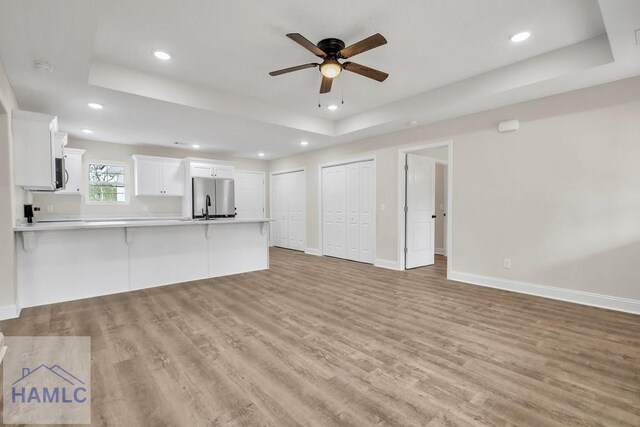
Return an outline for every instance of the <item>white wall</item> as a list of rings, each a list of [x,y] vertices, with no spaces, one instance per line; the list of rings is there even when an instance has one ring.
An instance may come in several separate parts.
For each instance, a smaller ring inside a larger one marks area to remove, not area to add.
[[[0,318],[12,316],[10,312],[15,310],[11,306],[15,304],[15,289],[16,271],[14,238],[13,225],[18,212],[16,206],[22,206],[23,200],[22,190],[16,188],[13,183],[13,155],[11,131],[11,110],[17,109],[18,105],[1,63],[0,65]]]
[[[460,272],[640,300],[640,168],[640,77],[542,99],[290,157],[271,161],[271,171],[307,167],[307,247],[318,248],[318,164],[375,154],[377,161],[377,258],[397,262],[397,158],[399,148],[445,139],[453,140],[453,226],[453,270]],[[517,118],[522,122],[520,131],[508,134],[498,134],[495,126],[499,120]],[[512,258],[512,270],[503,269],[504,257]]]
[[[69,140],[68,147],[86,149],[83,164],[83,171],[87,170],[89,161],[93,160],[118,162],[125,163],[125,171],[127,182],[127,196],[130,203],[122,204],[87,204],[84,196],[40,193],[33,193],[33,203],[41,208],[40,217],[47,216],[72,216],[79,215],[83,216],[118,215],[150,215],[157,214],[181,216],[181,197],[137,197],[133,195],[133,163],[131,157],[134,154],[179,158],[194,157],[233,161],[236,169],[259,171],[265,171],[269,168],[266,161],[258,160],[230,158],[224,154],[146,145],[129,145],[73,139]],[[47,205],[54,207],[52,212],[46,212]]]

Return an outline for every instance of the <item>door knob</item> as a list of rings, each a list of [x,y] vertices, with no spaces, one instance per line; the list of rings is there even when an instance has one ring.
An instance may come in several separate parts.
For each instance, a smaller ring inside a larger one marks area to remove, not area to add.
[[[432,217],[430,218],[435,219],[436,217],[436,215],[432,215]]]

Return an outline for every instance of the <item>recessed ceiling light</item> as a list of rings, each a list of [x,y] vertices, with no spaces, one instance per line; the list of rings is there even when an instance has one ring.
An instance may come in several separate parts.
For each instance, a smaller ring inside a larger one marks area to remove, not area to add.
[[[528,39],[531,35],[531,33],[527,31],[522,31],[524,32],[520,32],[514,35],[510,38],[511,41],[516,43],[524,41]]]
[[[300,145],[305,146],[307,146],[309,144],[308,141],[302,141],[301,140]]]
[[[89,102],[87,105],[91,108],[93,109],[100,110],[104,108],[105,107],[101,104],[93,102]]]
[[[265,153],[261,152],[259,153],[258,154],[259,157],[264,157],[265,155]]]
[[[327,107],[329,110],[334,111],[338,109],[338,106],[334,104],[332,104]]]
[[[86,128],[84,128],[80,130],[82,131],[82,132],[86,134],[90,134],[94,133],[94,131],[90,129]]]
[[[198,144],[192,144],[191,147],[194,148],[200,148],[200,145]]]
[[[412,120],[408,122],[407,125],[411,126],[415,126],[419,123],[415,120]]]
[[[155,51],[154,54],[155,57],[161,60],[167,60],[171,59],[171,55],[169,53],[162,51]]]

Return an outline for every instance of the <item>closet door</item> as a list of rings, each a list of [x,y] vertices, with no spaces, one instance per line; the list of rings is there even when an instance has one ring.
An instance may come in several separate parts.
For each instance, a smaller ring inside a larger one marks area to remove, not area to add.
[[[373,227],[374,211],[375,207],[374,202],[375,188],[374,161],[359,162],[359,261],[367,263],[374,263],[374,239],[375,233]]]
[[[289,181],[288,190],[288,218],[289,240],[289,248],[304,251],[305,249],[305,198],[305,176],[303,171],[292,173],[287,177]]]
[[[303,251],[305,248],[305,209],[306,205],[305,190],[305,174],[303,170],[295,172],[273,175],[271,180],[272,208],[272,217],[276,220],[274,225],[273,242],[275,246]]]
[[[275,246],[288,247],[288,243],[286,213],[286,198],[285,200],[286,191],[285,186],[286,184],[284,175],[274,175],[272,180],[273,204],[272,210],[275,221],[274,228],[274,236],[273,243]]]
[[[360,176],[360,163],[353,163],[346,165],[346,202],[347,208],[346,241],[347,245],[346,250],[346,258],[355,261],[360,261],[360,187],[361,183]]]
[[[345,165],[323,168],[323,181],[322,185],[323,189],[323,254],[326,255],[344,258],[346,257],[346,224],[345,220],[346,206],[346,167]]]

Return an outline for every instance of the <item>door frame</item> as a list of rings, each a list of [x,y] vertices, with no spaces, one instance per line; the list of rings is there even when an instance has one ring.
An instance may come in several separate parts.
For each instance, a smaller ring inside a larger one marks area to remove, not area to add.
[[[318,240],[319,244],[318,253],[320,256],[324,256],[323,249],[323,228],[324,224],[323,217],[323,198],[322,189],[323,191],[322,172],[323,168],[361,162],[369,161],[373,161],[373,204],[374,208],[372,213],[373,241],[374,265],[377,259],[377,163],[375,154],[374,155],[366,156],[331,162],[320,164],[318,167],[318,219],[319,223],[318,232]]]
[[[406,202],[406,182],[405,163],[407,154],[426,149],[444,147],[448,147],[447,174],[447,233],[446,240],[447,262],[447,279],[450,275],[453,257],[452,233],[453,217],[453,144],[453,140],[447,139],[398,149],[398,176],[397,187],[398,191],[397,218],[398,248],[397,252],[398,258],[398,270],[406,271],[405,262],[406,228],[406,218],[404,209]]]
[[[307,234],[307,229],[306,231],[307,223],[307,176],[305,167],[298,168],[295,168],[269,172],[269,213],[268,218],[276,220],[272,217],[273,203],[273,177],[276,175],[281,175],[290,173],[301,172],[303,173],[304,182],[303,191],[303,195],[305,211],[303,223],[304,235],[304,247],[306,252]],[[270,222],[269,231],[269,246],[274,247],[274,238],[275,226],[274,228]]]

